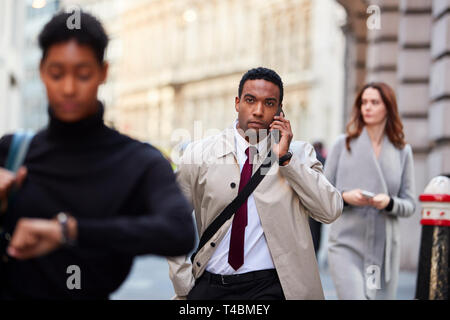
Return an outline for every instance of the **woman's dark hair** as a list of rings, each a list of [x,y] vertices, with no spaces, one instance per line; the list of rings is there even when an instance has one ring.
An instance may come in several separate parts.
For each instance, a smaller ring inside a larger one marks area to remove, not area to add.
[[[255,80],[262,79],[273,83],[279,87],[280,95],[279,103],[281,104],[283,99],[283,83],[280,76],[274,71],[270,69],[262,67],[258,67],[250,70],[245,73],[242,78],[239,84],[238,97],[241,98],[242,93],[244,85],[247,80]]]
[[[380,82],[374,82],[365,85],[360,91],[357,96],[354,104],[351,119],[346,127],[346,146],[348,151],[351,151],[350,144],[351,140],[359,137],[365,125],[361,111],[362,101],[362,97],[366,89],[371,88],[376,89],[379,93],[386,107],[387,115],[387,120],[385,129],[385,133],[388,137],[391,143],[398,149],[403,149],[406,143],[404,137],[403,126],[399,114],[395,94],[392,88],[387,84]]]
[[[46,58],[49,48],[53,45],[60,43],[66,42],[73,39],[82,45],[86,45],[92,48],[99,63],[103,65],[105,52],[108,42],[108,37],[102,25],[99,20],[90,14],[80,10],[72,13],[60,12],[54,15],[50,21],[45,25],[38,38],[39,45],[43,52],[42,61]],[[71,19],[74,19],[74,15],[79,15],[79,26],[71,26],[70,23]]]

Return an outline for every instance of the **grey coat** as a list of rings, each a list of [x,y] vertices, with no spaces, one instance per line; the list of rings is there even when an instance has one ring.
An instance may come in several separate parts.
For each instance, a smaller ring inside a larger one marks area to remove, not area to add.
[[[387,194],[394,199],[393,209],[389,212],[368,206],[362,207],[346,206],[341,217],[331,225],[329,239],[329,250],[328,254],[330,270],[339,298],[348,299],[375,299],[378,293],[388,290],[387,297],[391,299],[395,297],[400,261],[400,251],[398,218],[411,216],[415,209],[414,171],[411,146],[407,145],[401,150],[397,149],[385,134],[379,157],[375,156],[368,133],[365,128],[357,139],[353,139],[350,144],[351,152],[346,149],[345,142],[345,135],[340,136],[328,156],[325,169],[325,174],[329,181],[341,192],[357,189],[367,190],[376,194],[383,193]],[[373,277],[371,273],[374,265],[380,268],[382,276],[380,280],[381,290],[366,285]]]

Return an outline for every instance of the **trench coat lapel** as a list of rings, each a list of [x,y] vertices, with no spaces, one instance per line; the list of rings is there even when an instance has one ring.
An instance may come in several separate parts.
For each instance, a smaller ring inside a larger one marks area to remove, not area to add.
[[[239,169],[239,166],[236,148],[236,144],[235,133],[234,129],[232,125],[225,130],[222,134],[222,139],[220,139],[220,142],[215,145],[215,154],[217,159],[227,156],[231,154],[234,156],[235,162]],[[268,155],[271,150],[271,136],[267,136],[267,142],[266,147],[257,154],[254,158],[254,162],[252,168],[254,174],[267,158]],[[271,161],[276,161],[274,154],[272,152],[271,157]]]

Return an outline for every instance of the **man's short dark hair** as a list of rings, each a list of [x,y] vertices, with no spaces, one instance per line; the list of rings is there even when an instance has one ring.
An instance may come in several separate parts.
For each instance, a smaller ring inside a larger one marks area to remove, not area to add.
[[[54,15],[50,21],[45,25],[38,38],[40,47],[43,51],[42,60],[46,58],[49,48],[53,45],[66,42],[74,39],[79,45],[86,45],[92,48],[99,63],[103,65],[105,52],[108,42],[108,37],[102,25],[99,20],[90,14],[82,11],[73,13],[60,12]],[[80,13],[80,28],[69,28],[67,22],[74,16],[72,15]]]
[[[258,67],[250,70],[245,73],[242,78],[239,84],[238,97],[241,98],[242,93],[244,85],[247,80],[255,80],[262,79],[273,83],[279,87],[280,95],[280,99],[279,103],[281,104],[283,100],[284,89],[283,88],[283,83],[280,76],[274,71],[270,69],[262,67]]]

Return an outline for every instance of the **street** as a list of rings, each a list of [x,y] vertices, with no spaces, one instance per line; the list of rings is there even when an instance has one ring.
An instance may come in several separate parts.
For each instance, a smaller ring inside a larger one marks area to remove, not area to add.
[[[127,279],[119,289],[111,295],[111,300],[165,300],[170,299],[175,295],[168,274],[168,264],[165,258],[153,256],[143,256],[135,259],[132,269]],[[416,280],[416,274],[411,272],[407,272],[401,271],[399,278],[399,283],[397,299],[402,300],[409,300],[414,299]],[[337,299],[333,284],[326,267],[322,267],[320,271],[321,275],[322,284],[326,300],[335,300]]]

